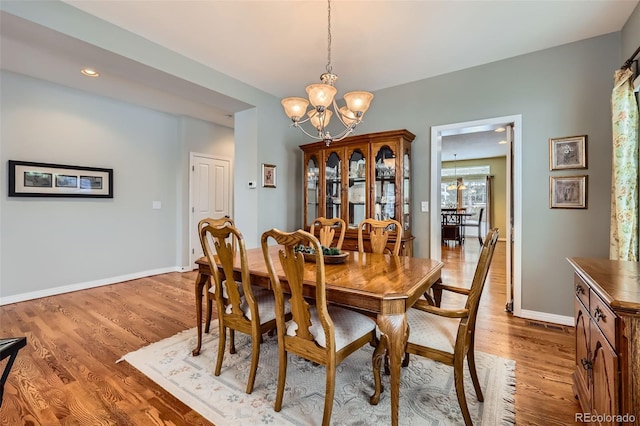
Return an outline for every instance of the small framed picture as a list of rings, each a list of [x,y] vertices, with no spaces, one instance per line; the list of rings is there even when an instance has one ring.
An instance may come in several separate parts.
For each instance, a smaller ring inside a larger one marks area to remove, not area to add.
[[[583,169],[587,169],[587,156],[586,149],[587,135],[558,138],[549,138],[550,162],[550,170]]]
[[[276,165],[262,163],[262,187],[276,188]]]
[[[587,186],[588,176],[583,175],[579,176],[550,176],[550,208],[583,209],[587,209]]]

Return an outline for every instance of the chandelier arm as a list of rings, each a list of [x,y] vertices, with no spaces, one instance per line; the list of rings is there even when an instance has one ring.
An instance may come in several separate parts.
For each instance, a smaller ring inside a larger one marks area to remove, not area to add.
[[[296,125],[296,123],[294,123],[289,127],[296,127],[306,135],[312,139],[319,140],[324,140],[324,138],[319,136],[315,136],[307,132],[302,126]],[[307,121],[309,120],[304,120]]]
[[[343,115],[340,111],[336,102],[335,97],[333,100],[333,107],[336,115],[345,128],[346,128],[350,127],[344,121],[342,117],[343,117]]]
[[[348,127],[344,130],[337,136],[332,137],[331,140],[335,142],[343,139],[350,135],[354,130],[354,128]]]

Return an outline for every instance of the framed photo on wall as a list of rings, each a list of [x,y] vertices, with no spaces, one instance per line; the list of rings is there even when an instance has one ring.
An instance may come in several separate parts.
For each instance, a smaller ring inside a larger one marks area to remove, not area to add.
[[[587,209],[587,184],[588,176],[583,175],[579,176],[550,176],[550,208],[583,209]]]
[[[9,197],[69,197],[92,198],[113,198],[113,169],[31,162],[8,160],[9,177],[8,181],[9,185],[8,192]]]
[[[262,187],[276,188],[276,165],[262,163]]]
[[[587,135],[574,136],[559,138],[549,138],[550,162],[550,170],[583,169],[587,169],[587,158],[586,147]]]

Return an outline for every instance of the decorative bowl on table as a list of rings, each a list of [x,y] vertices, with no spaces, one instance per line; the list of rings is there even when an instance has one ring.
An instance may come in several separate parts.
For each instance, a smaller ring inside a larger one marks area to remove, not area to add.
[[[335,247],[326,247],[322,246],[324,260],[325,264],[335,264],[344,263],[348,257],[349,253],[340,251]],[[311,247],[299,245],[295,249],[296,252],[302,252],[304,257],[305,261],[310,262],[316,262],[316,256],[315,252]]]

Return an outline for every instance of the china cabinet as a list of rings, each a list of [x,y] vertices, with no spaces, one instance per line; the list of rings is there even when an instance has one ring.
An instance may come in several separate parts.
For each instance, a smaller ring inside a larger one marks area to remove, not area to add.
[[[576,351],[573,378],[573,390],[581,405],[583,411],[581,420],[589,424],[611,425],[626,424],[640,425],[640,268],[638,262],[585,258],[568,258],[569,263],[574,267],[574,311]]]
[[[315,217],[341,218],[348,224],[343,245],[344,250],[357,250],[357,225],[366,218],[382,220],[391,218],[400,222],[403,230],[401,254],[412,255],[414,238],[411,233],[411,143],[416,136],[405,129],[353,136],[327,145],[323,141],[300,146],[304,154],[304,201],[303,216],[304,228],[308,230]],[[394,241],[390,241],[389,246],[393,245]]]

